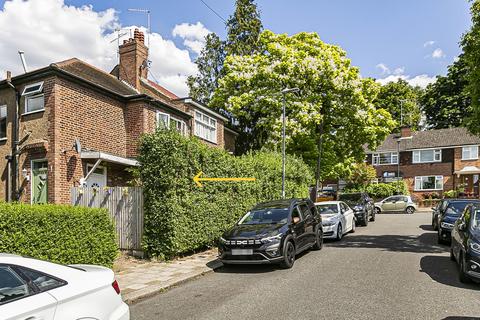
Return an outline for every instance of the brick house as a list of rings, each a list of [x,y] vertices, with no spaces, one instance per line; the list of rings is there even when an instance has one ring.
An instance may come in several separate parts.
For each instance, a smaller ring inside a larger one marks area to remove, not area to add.
[[[158,126],[172,126],[185,135],[195,135],[207,144],[232,151],[236,133],[224,126],[227,119],[190,98],[181,99],[171,92],[148,79],[148,48],[144,45],[144,35],[135,29],[134,38],[125,41],[119,48],[120,62],[109,74],[76,58],[52,64],[43,68],[13,77],[7,72],[7,79],[0,81],[0,158],[6,160],[0,162],[1,177],[0,198],[8,201],[17,199],[24,202],[39,203],[70,203],[70,187],[81,185],[96,186],[124,186],[131,177],[127,169],[138,164],[135,160],[140,134],[154,132]]]
[[[480,138],[471,134],[464,128],[453,128],[413,132],[407,127],[401,129],[401,134],[391,134],[375,151],[367,150],[367,162],[376,168],[378,181],[390,182],[396,180],[398,176],[406,180],[411,193],[420,197],[427,193],[435,192],[442,195],[444,191],[459,189],[463,189],[467,195],[479,198],[479,187],[480,165],[479,152]]]

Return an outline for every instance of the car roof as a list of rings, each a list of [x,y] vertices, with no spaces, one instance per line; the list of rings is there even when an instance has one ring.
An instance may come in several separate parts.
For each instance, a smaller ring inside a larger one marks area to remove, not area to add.
[[[449,202],[464,202],[479,203],[480,205],[480,199],[473,199],[463,198],[465,199],[459,198],[455,198],[457,199],[444,199],[444,201]]]
[[[291,199],[282,199],[270,201],[259,203],[253,207],[256,209],[269,208],[282,208],[289,207],[294,204],[298,202],[303,202],[307,201],[307,199],[293,198]]]

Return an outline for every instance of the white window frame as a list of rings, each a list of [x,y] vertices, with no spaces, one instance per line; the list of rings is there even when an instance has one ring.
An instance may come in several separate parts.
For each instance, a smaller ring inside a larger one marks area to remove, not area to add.
[[[36,95],[42,93],[43,87],[44,82],[38,82],[36,83],[35,83],[25,86],[23,92],[22,91],[22,96],[31,96]],[[40,87],[36,90],[26,93],[26,92],[29,88],[36,87],[34,86],[38,86]]]
[[[0,105],[0,121],[4,119],[5,119],[6,124],[5,127],[5,135],[4,137],[0,136],[0,141],[3,141],[7,139],[7,135],[8,119],[8,109],[7,105]],[[5,115],[3,118],[1,115],[1,111],[4,107],[5,109]]]
[[[218,131],[217,126],[217,120],[213,117],[206,114],[197,110],[195,110],[195,115],[194,119],[195,125],[194,132],[195,136],[199,137],[205,140],[216,144],[217,142],[217,135]],[[203,128],[205,130],[213,130],[213,139],[211,139],[205,134],[202,135],[199,128]],[[204,116],[208,119],[208,123],[203,120]],[[214,125],[213,126],[210,122],[212,119],[214,123]],[[198,118],[197,115],[201,115],[201,119]]]
[[[442,160],[442,149],[422,149],[418,150],[413,150],[412,153],[412,163],[434,163],[441,162]],[[422,161],[421,156],[422,152],[430,152],[430,150],[433,154],[433,160],[431,161]]]
[[[440,175],[434,175],[430,176],[415,176],[414,181],[414,191],[440,191],[444,189],[444,177]],[[423,188],[423,180],[426,178],[430,178],[432,177],[436,178],[435,179],[435,186],[434,188],[426,189]],[[441,184],[441,188],[437,187],[437,184]],[[418,182],[419,184],[416,183]]]
[[[397,165],[399,160],[399,156],[397,152],[384,152],[380,153],[376,153],[372,154],[372,165],[376,166],[383,165]],[[380,163],[381,155],[385,155],[386,154],[390,154],[390,162],[388,163]]]
[[[29,95],[25,97],[25,113],[24,111],[23,115],[34,114],[32,113],[43,112],[45,109],[45,105],[44,94],[40,94],[36,95]],[[35,110],[31,111],[28,110],[29,102],[29,101],[41,97],[43,98],[43,107],[40,109]]]
[[[170,127],[170,120],[171,116],[169,114],[159,111],[157,111],[156,116],[156,126],[157,128],[161,128],[160,119],[161,116],[166,116],[167,121],[166,126],[167,127],[161,129],[165,129]]]
[[[478,158],[478,145],[474,145],[472,146],[466,146],[462,147],[462,160],[477,160]],[[472,157],[472,149],[474,150],[473,155]],[[465,155],[468,153],[468,156]]]
[[[176,125],[176,123],[174,129],[181,133],[182,135],[186,136],[187,134],[187,127],[185,121],[172,117],[170,117],[170,125],[174,126],[173,125],[174,122],[179,123],[181,127],[179,131]]]

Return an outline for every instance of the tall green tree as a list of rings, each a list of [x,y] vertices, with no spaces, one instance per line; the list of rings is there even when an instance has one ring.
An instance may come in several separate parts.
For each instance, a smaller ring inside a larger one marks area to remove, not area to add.
[[[467,78],[469,83],[467,89],[471,99],[471,109],[472,113],[466,124],[471,132],[480,135],[480,127],[478,124],[480,120],[480,0],[473,0],[471,6],[471,11],[472,27],[463,37],[461,43],[464,53],[465,60],[468,67],[468,74]]]
[[[198,68],[198,74],[188,78],[187,83],[189,87],[191,97],[205,104],[209,104],[212,94],[218,85],[218,81],[223,75],[223,66],[226,55],[246,55],[254,53],[258,50],[258,42],[259,36],[263,28],[259,12],[255,3],[253,0],[237,0],[235,12],[229,18],[226,23],[227,33],[227,40],[222,40],[214,33],[207,35],[205,46],[195,61]],[[224,109],[217,109],[228,117],[230,116]]]
[[[285,94],[287,116],[288,150],[293,151],[302,149],[300,156],[306,154],[314,157],[318,155],[317,143],[321,126],[323,133],[322,172],[323,176],[330,176],[342,170],[343,165],[364,160],[363,144],[367,144],[374,149],[390,132],[395,123],[387,111],[376,107],[373,102],[379,90],[379,85],[371,79],[362,79],[358,69],[352,66],[344,51],[340,47],[323,43],[316,33],[301,33],[291,36],[265,31],[260,36],[260,51],[251,55],[235,55],[227,56],[224,66],[225,75],[220,81],[211,103],[214,107],[227,109],[239,121],[241,132],[245,139],[244,147],[249,149],[278,148],[281,139],[282,117],[282,96],[280,92],[285,88],[300,88],[299,94]],[[303,143],[305,136],[308,143]]]
[[[402,79],[400,79],[396,82],[390,82],[382,86],[379,93],[374,102],[377,107],[387,110],[392,116],[397,123],[396,131],[401,126],[402,111],[403,109],[403,125],[411,126],[413,129],[417,129],[421,118],[420,100],[422,93],[422,89],[418,87],[412,87],[409,83]]]
[[[446,76],[438,76],[435,82],[428,85],[421,100],[421,104],[426,118],[427,127],[437,129],[462,126],[466,123],[466,119],[470,117],[472,112],[471,103],[471,99],[468,86],[468,78],[469,70],[468,65],[465,60],[465,57],[462,53],[453,64],[448,67],[448,71]]]
[[[213,93],[217,86],[222,73],[223,64],[225,59],[225,43],[214,33],[210,33],[205,38],[206,42],[204,47],[195,62],[198,68],[198,73],[188,77],[187,81],[190,91],[190,97],[191,97],[207,105]]]

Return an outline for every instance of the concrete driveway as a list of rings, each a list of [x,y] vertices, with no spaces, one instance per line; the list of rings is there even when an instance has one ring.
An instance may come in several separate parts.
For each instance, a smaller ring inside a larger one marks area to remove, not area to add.
[[[436,234],[430,227],[431,215],[427,213],[417,213],[413,215],[397,214],[382,214],[377,216],[377,221],[365,227],[358,227],[356,233],[347,235],[341,242],[327,242],[321,251],[313,251],[300,255],[292,270],[282,270],[272,266],[238,266],[218,269],[214,272],[131,306],[132,319],[313,319],[480,319],[480,285],[464,285],[459,282],[456,265],[449,260],[449,247],[436,245]]]

